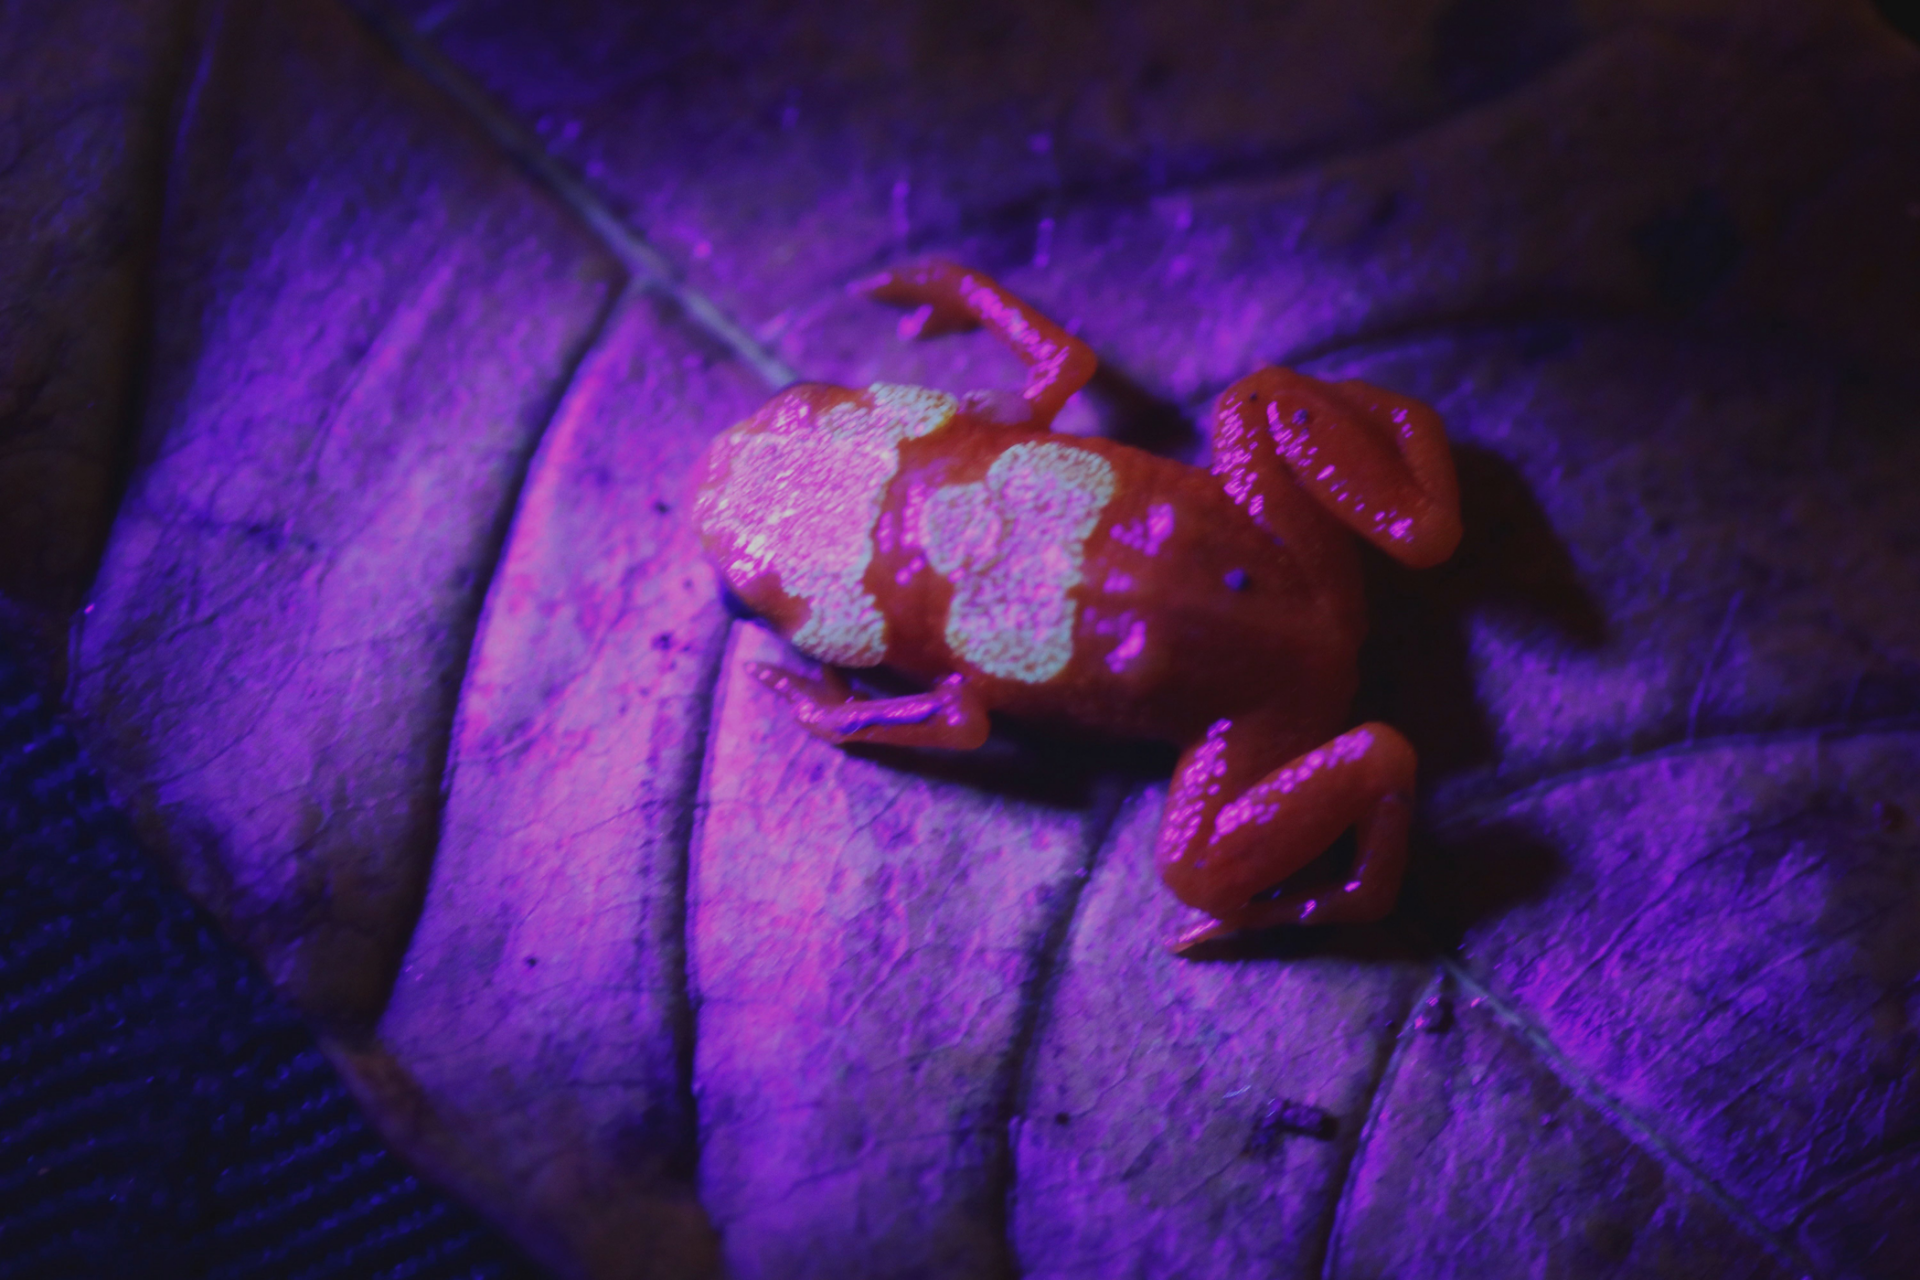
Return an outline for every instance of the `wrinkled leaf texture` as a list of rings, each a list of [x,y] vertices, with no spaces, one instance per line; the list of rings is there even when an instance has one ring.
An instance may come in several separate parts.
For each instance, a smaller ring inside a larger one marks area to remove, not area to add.
[[[68,695],[150,846],[328,1035],[334,1058],[398,1147],[569,1276],[1908,1276],[1920,1270],[1920,527],[1920,52],[1856,0],[1317,0],[1288,6],[766,3],[675,5],[85,3],[8,6],[0,80],[0,476],[8,609],[52,638],[74,608]],[[1385,926],[1268,938],[1208,963],[1174,963],[1160,944],[1183,920],[1148,865],[1168,759],[1007,731],[975,760],[836,752],[806,738],[742,669],[781,646],[723,611],[684,525],[687,471],[706,441],[788,376],[996,386],[1016,374],[984,338],[903,348],[845,281],[929,250],[988,268],[1087,338],[1105,371],[1061,421],[1191,456],[1207,398],[1262,362],[1375,380],[1436,403],[1457,443],[1469,537],[1451,565],[1416,576],[1373,562],[1364,706],[1406,728],[1424,760],[1415,880]]]

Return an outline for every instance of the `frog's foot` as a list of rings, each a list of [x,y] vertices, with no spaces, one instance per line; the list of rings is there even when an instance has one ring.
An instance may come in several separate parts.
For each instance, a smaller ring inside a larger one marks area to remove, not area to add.
[[[1400,562],[1422,569],[1446,560],[1461,538],[1456,475],[1439,415],[1424,402],[1356,380],[1329,383],[1289,370],[1269,367],[1246,376],[1223,393],[1217,402],[1212,436],[1214,471],[1243,506],[1266,502],[1265,488],[1288,478],[1340,522]]]
[[[960,675],[949,675],[925,693],[882,699],[858,698],[838,671],[826,667],[821,678],[814,679],[760,663],[750,663],[747,669],[759,682],[782,697],[793,708],[797,722],[811,734],[834,745],[857,744],[972,750],[985,744],[990,723],[983,703]]]
[[[1088,346],[983,273],[937,258],[915,266],[894,269],[854,282],[848,290],[890,305],[911,308],[898,327],[903,339],[926,338],[985,326],[1008,344],[1028,368],[1028,381],[1021,395],[1032,407],[1034,429],[1045,429],[1068,398],[1081,389],[1091,377],[1098,362]]]
[[[1393,906],[1405,869],[1415,767],[1414,750],[1397,731],[1376,721],[1362,725],[1239,788],[1260,748],[1252,733],[1222,722],[1182,758],[1159,837],[1158,862],[1162,877],[1177,896],[1216,919],[1176,939],[1172,949],[1185,955],[1206,942],[1237,932],[1288,924],[1362,923],[1382,919]],[[1355,829],[1358,850],[1348,880],[1340,886],[1260,897],[1314,860],[1349,826]]]

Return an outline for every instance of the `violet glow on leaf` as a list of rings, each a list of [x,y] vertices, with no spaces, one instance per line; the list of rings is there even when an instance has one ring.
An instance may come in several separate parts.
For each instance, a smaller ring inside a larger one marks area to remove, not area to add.
[[[475,122],[328,2],[304,0],[89,61],[122,102],[178,94],[182,124],[165,175],[140,440],[80,644],[76,699],[154,846],[297,998],[374,1034],[335,1049],[397,1141],[568,1275],[935,1274],[1555,1274],[1905,1276],[1917,1267],[1914,745],[1920,706],[1915,520],[1920,56],[1865,4],[1767,0],[1690,7],[1304,4],[1251,15],[1141,4],[1031,21],[1031,9],[729,5],[669,14],[583,6],[401,3],[497,113]],[[1005,355],[969,338],[902,346],[842,284],[929,246],[992,271],[1096,346],[1107,371],[1062,421],[1123,435],[1184,415],[1261,362],[1381,383],[1439,406],[1461,461],[1468,539],[1446,568],[1379,578],[1361,708],[1406,730],[1422,755],[1423,826],[1404,912],[1389,928],[1275,935],[1223,962],[1173,963],[1161,943],[1192,921],[1151,872],[1164,786],[1122,769],[1118,812],[1078,780],[1099,753],[1007,739],[966,775],[941,762],[847,756],[806,737],[743,664],[792,658],[723,614],[685,523],[693,459],[764,396],[741,344],[834,382],[1013,388]],[[84,334],[70,369],[110,369],[133,340],[110,295],[133,270],[106,249],[87,271],[25,271],[30,305],[2,321],[9,431],[42,385],[88,451],[131,392],[105,374],[95,418],[37,334]],[[160,148],[147,106],[124,115],[0,118],[6,208],[67,209],[30,176]],[[108,460],[86,484],[48,481],[50,598],[75,590]],[[1334,1132],[1247,1148],[1276,1099],[1322,1108]],[[488,136],[557,163],[578,220],[522,178]],[[109,3],[84,0],[85,29],[145,40]],[[53,67],[59,34],[45,27],[16,46]],[[1456,1008],[1441,1030],[1419,1012],[1446,988]],[[639,274],[610,316],[615,256]]]
[[[458,134],[455,115],[414,85],[395,81],[342,92],[365,73],[369,42],[344,12],[313,4],[281,16],[237,15],[202,32],[201,79],[170,164],[185,176],[159,243],[155,372],[143,408],[140,451],[74,643],[73,699],[148,843],[257,955],[280,988],[328,1025],[363,1028],[382,1005],[403,951],[436,835],[439,780],[461,672],[510,502],[555,395],[608,300],[614,263],[563,214],[513,180],[502,160]],[[233,154],[272,156],[274,162],[229,167]]]
[[[1024,1031],[1043,941],[1099,831],[1082,812],[1001,798],[861,760],[809,738],[743,668],[746,660],[780,661],[784,648],[759,628],[739,628],[716,712],[689,905],[690,957],[701,1009],[694,1071],[701,1118],[700,1194],[727,1243],[729,1266],[746,1276],[829,1274],[854,1252],[921,1274],[982,1275],[1007,1264],[1001,1205],[1009,1060]]]
[[[728,623],[684,512],[694,467],[714,424],[737,420],[760,396],[749,374],[729,363],[710,366],[665,309],[643,295],[629,295],[582,366],[542,443],[476,644],[450,756],[452,782],[432,879],[411,950],[379,1028],[381,1042],[465,1147],[429,1133],[408,1147],[462,1187],[475,1163],[497,1170],[496,1184],[473,1193],[496,1218],[519,1227],[557,1267],[628,1274],[636,1230],[650,1241],[645,1264],[657,1276],[702,1275],[713,1265],[713,1232],[692,1191],[698,1120],[684,1073],[694,1031],[686,998],[684,898],[700,753]],[[633,422],[634,403],[658,406],[648,419]]]

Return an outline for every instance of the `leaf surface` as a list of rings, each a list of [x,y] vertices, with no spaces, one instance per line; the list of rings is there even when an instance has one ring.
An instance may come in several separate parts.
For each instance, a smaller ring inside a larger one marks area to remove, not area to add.
[[[1298,4],[1268,13],[1144,4],[1042,18],[1031,5],[728,5],[668,15],[609,5],[406,4],[368,19],[307,0],[269,12],[210,5],[179,60],[130,58],[133,104],[181,83],[153,274],[152,353],[128,484],[79,632],[74,698],[152,846],[334,1037],[337,1058],[403,1150],[511,1228],[562,1275],[1403,1275],[1412,1274],[1903,1276],[1918,1259],[1920,531],[1905,490],[1920,467],[1920,51],[1856,2]],[[707,440],[766,395],[768,376],[1006,386],[1013,367],[982,339],[900,347],[846,281],[924,250],[988,268],[1092,343],[1104,372],[1061,423],[1197,456],[1195,423],[1220,387],[1263,362],[1376,381],[1437,404],[1457,449],[1468,535],[1454,562],[1422,575],[1372,563],[1363,714],[1405,727],[1423,758],[1415,876],[1387,925],[1260,940],[1228,959],[1180,964],[1160,949],[1183,918],[1149,868],[1167,761],[1007,731],[976,758],[838,752],[805,736],[743,664],[798,660],[721,608],[684,521],[689,471]],[[132,268],[108,254],[90,294],[35,293],[59,324],[121,314]],[[58,488],[69,567],[116,460]],[[56,414],[62,438],[94,450],[108,415]],[[102,127],[153,148],[150,106]]]
[[[446,738],[476,614],[529,452],[606,299],[615,265],[566,218],[521,184],[425,88],[402,79],[346,13],[317,3],[268,12],[215,6],[206,18],[169,179],[173,194],[156,270],[155,363],[135,466],[77,636],[72,695],[148,842],[259,957],[280,987],[329,1025],[363,1025],[383,1004],[411,925],[436,833]]]

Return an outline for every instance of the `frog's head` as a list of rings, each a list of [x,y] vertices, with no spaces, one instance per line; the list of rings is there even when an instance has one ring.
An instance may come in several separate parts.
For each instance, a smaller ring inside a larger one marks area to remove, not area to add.
[[[838,665],[871,666],[884,657],[886,629],[877,604],[862,581],[874,555],[873,532],[888,483],[899,468],[898,442],[935,431],[953,417],[955,401],[942,393],[879,384],[863,393],[819,384],[802,384],[785,390],[749,418],[723,433],[709,449],[700,473],[693,513],[705,551],[729,589],[810,655]]]
[[[785,635],[802,625],[808,613],[805,601],[782,588],[783,579],[796,577],[800,550],[776,534],[780,525],[790,522],[804,497],[791,476],[782,476],[781,454],[796,452],[807,434],[807,422],[820,411],[820,393],[833,389],[804,383],[784,390],[751,415],[714,438],[697,469],[692,518],[704,552],[729,593],[746,609],[771,623]]]

